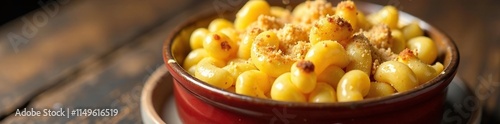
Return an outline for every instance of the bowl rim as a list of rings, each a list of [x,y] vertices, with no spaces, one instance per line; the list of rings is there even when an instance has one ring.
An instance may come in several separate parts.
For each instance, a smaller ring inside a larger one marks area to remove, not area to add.
[[[163,108],[154,105],[159,104],[161,105],[165,103],[167,98],[158,99],[154,99],[155,94],[156,95],[161,93],[159,93],[159,88],[161,81],[161,80],[171,78],[169,72],[166,68],[157,68],[148,78],[144,84],[144,86],[141,93],[140,102],[140,110],[143,123],[150,124],[156,123],[154,124],[167,123],[162,118],[161,112],[157,110]],[[161,91],[163,96],[173,96],[172,94],[172,90],[167,90],[167,91],[168,92],[164,93],[166,91]],[[173,87],[172,84],[164,84],[162,85],[167,85],[167,87]],[[159,67],[164,67],[163,65]]]
[[[455,75],[458,67],[460,58],[458,49],[454,41],[448,35],[437,28],[429,24],[425,21],[400,10],[398,10],[399,16],[399,20],[407,20],[405,21],[419,20],[420,27],[426,32],[430,34],[438,35],[438,37],[442,37],[442,42],[448,45],[444,51],[444,55],[450,54],[451,58],[448,65],[445,64],[442,74],[425,83],[420,85],[415,88],[401,93],[397,93],[390,96],[366,99],[359,101],[328,103],[316,103],[294,102],[276,101],[276,100],[253,97],[235,93],[215,87],[196,78],[187,72],[175,59],[172,53],[172,47],[174,40],[181,32],[184,28],[195,24],[200,19],[214,17],[217,13],[210,11],[203,11],[193,16],[186,21],[177,26],[168,36],[163,45],[162,55],[164,59],[164,62],[171,74],[180,76],[196,86],[207,90],[211,92],[235,99],[238,99],[244,102],[255,104],[265,104],[279,106],[315,108],[334,107],[362,107],[373,106],[401,101],[408,99],[423,93],[432,87],[436,87],[445,83],[446,88]],[[382,8],[382,5],[367,2],[357,1],[355,3],[359,10],[364,12],[369,11],[374,12]],[[178,83],[195,95],[203,96],[187,89],[183,83]],[[449,83],[444,81],[450,79]]]

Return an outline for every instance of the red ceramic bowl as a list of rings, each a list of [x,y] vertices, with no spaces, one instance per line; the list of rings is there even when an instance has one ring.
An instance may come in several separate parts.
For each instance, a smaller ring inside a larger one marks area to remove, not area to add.
[[[191,75],[181,66],[186,55],[190,52],[189,42],[189,36],[193,30],[199,27],[206,27],[210,21],[217,17],[217,14],[208,12],[193,16],[194,17],[181,25],[169,35],[163,46],[163,55],[166,66],[174,78],[174,92],[179,116],[184,123],[271,123],[385,123],[440,123],[443,113],[443,107],[448,85],[452,80],[457,70],[459,62],[459,54],[455,45],[451,39],[442,32],[422,21],[419,25],[425,30],[425,34],[434,40],[439,49],[438,60],[445,65],[444,73],[435,78],[429,82],[409,91],[385,97],[371,99],[367,99],[362,101],[335,103],[299,103],[283,102],[246,96],[226,91],[212,86],[198,79]],[[383,6],[367,3],[357,2],[358,9],[366,13],[371,13],[380,10]],[[400,21],[404,23],[408,23],[414,20],[421,20],[404,12],[400,12]]]

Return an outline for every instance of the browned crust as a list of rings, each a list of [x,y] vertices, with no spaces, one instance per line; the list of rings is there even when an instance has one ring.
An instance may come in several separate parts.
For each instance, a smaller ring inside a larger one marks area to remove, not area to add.
[[[410,60],[413,59],[417,58],[416,56],[416,52],[413,51],[407,48],[405,49],[399,53],[398,60],[405,61],[405,62]]]
[[[315,68],[314,64],[310,61],[306,60],[301,60],[297,62],[296,67],[306,73],[309,73],[314,72],[314,68]]]
[[[221,38],[218,34],[214,34],[213,37],[213,39],[218,40],[222,39]]]
[[[228,51],[232,48],[231,47],[227,41],[224,41],[220,43],[220,46],[222,50]]]
[[[333,21],[331,17],[327,17],[329,22],[331,23],[335,23],[337,25],[342,28],[346,28],[351,32],[353,31],[353,27],[352,26],[348,21],[341,17],[335,16],[333,16]]]

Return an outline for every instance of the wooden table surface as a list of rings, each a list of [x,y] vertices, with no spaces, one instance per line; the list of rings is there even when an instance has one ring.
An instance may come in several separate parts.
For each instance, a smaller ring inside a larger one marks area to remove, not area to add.
[[[81,1],[61,0],[59,2],[49,3],[39,9],[18,18],[0,27],[0,123],[141,123],[139,104],[139,96],[146,78],[162,63],[161,46],[168,33],[181,22],[202,8],[213,8],[221,7],[229,9],[239,6],[242,0],[231,2],[224,0],[210,0],[206,1],[186,0],[181,1],[163,0],[144,0],[140,1],[132,0],[85,0]],[[475,92],[483,107],[483,123],[499,123],[500,113],[500,85],[499,81],[500,73],[500,1],[490,0],[475,1],[465,0],[370,0],[371,2],[384,5],[391,4],[430,23],[448,34],[458,45],[461,57],[458,75]],[[111,117],[27,117],[15,116],[16,110],[24,108],[45,109],[72,108],[110,108],[119,110],[119,115]]]

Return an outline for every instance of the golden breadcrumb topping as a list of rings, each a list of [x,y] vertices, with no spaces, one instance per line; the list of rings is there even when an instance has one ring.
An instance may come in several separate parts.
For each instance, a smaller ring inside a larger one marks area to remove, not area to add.
[[[265,31],[268,30],[274,30],[282,28],[284,26],[284,22],[282,20],[275,18],[277,17],[266,15],[260,15],[256,21],[251,24],[250,24],[248,29],[253,30],[255,28],[257,28]]]
[[[324,17],[328,15],[333,15],[335,14],[335,10],[331,3],[330,3],[325,0],[318,0],[314,1],[306,1],[304,7],[305,10],[302,11],[302,13],[293,16],[293,22],[298,23],[303,25],[308,26],[312,25],[316,20],[319,20],[319,18]]]
[[[391,30],[390,29],[387,25],[383,24],[378,24],[380,25],[376,25],[369,30],[370,31],[365,31],[364,34],[369,40],[371,45],[375,47],[376,48],[384,48],[386,49],[391,47],[389,46],[392,46],[391,34]]]
[[[358,33],[354,34],[351,40],[352,40],[351,42],[355,43],[355,47],[360,48],[365,48],[370,46],[369,41],[362,33]],[[372,54],[371,49],[364,49],[363,53],[360,55],[363,57],[368,54]]]
[[[296,44],[297,41],[308,41],[309,31],[305,29],[301,26],[292,24],[285,24],[285,25],[282,29],[278,30],[277,35],[280,40],[282,40],[281,44],[279,45],[290,44]]]
[[[279,47],[269,45],[259,44],[263,42],[257,41],[258,40],[263,40],[257,38],[255,42],[260,46],[256,48],[260,50],[258,50],[260,54],[258,55],[263,55],[269,58],[269,61],[276,61],[285,63],[298,61],[304,58],[307,52],[311,46],[309,42],[307,41],[295,41],[287,43],[283,43],[284,39],[279,38],[280,42],[280,43]],[[273,32],[286,31],[284,30],[280,30],[279,31],[275,31]]]

